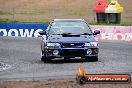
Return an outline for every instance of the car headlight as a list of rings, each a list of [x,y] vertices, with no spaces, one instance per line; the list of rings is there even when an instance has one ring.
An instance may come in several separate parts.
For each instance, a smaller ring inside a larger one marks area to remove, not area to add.
[[[47,46],[51,47],[49,46],[54,47],[60,47],[60,44],[58,43],[47,43]]]
[[[85,46],[91,46],[91,44],[89,43],[85,43]]]
[[[96,42],[91,42],[91,46],[98,46],[98,43]]]
[[[92,42],[88,43],[85,43],[85,46],[98,46],[98,43],[96,42]]]

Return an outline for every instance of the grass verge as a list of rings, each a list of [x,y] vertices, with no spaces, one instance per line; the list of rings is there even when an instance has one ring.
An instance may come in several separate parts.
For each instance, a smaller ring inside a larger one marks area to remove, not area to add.
[[[44,22],[40,21],[38,22],[30,21],[32,22],[28,21],[22,21],[14,20],[4,19],[0,19],[0,23],[6,22],[7,23],[36,23],[41,24],[39,23],[49,24],[49,21],[42,21]],[[126,22],[128,23],[115,24],[109,23],[111,24],[105,23],[101,23],[93,22],[89,22],[90,25],[106,25],[119,26],[132,26],[132,25],[131,21],[130,23]]]

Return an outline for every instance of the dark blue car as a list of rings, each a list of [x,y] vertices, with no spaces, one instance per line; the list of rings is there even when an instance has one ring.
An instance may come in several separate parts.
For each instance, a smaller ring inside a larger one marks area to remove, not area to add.
[[[45,31],[40,32],[41,37],[42,35],[41,52],[41,60],[45,62],[49,62],[51,59],[58,58],[62,58],[62,57],[66,60],[68,60],[70,58],[80,58],[91,59],[95,61],[98,61],[98,42],[94,35],[96,35],[100,33],[100,31],[96,30],[93,33],[92,31],[87,23],[84,19],[54,19],[49,25]]]

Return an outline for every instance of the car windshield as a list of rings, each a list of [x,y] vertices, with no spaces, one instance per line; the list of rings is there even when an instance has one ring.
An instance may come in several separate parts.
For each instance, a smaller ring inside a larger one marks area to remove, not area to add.
[[[85,22],[81,21],[73,22],[75,21],[71,22],[73,21],[68,22],[70,21],[55,21],[57,22],[53,22],[51,26],[49,31],[49,35],[59,35],[63,34],[76,35],[82,35],[80,34],[84,35],[82,34],[86,35],[84,34],[88,35],[86,34],[92,34],[92,32],[89,28],[87,24]]]

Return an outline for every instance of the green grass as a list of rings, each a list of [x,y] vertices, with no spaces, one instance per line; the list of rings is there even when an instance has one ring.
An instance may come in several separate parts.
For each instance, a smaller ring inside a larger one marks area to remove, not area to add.
[[[42,24],[40,23],[49,24],[49,21],[42,21],[36,22],[38,21],[34,22],[36,21],[20,21],[14,20],[4,19],[0,19],[0,23],[4,22],[11,23],[9,22],[16,23],[35,23]],[[103,23],[99,23],[93,22],[89,22],[90,25],[106,25],[119,26],[132,26],[132,23],[128,23],[127,21],[127,23],[115,24],[109,23],[111,24]]]
[[[31,21],[33,22],[27,21],[20,21],[14,20],[4,19],[0,19],[0,23],[6,23],[4,22],[9,23],[36,23],[41,24],[39,23],[49,24],[49,22],[48,21],[42,22],[35,22]]]
[[[0,15],[11,15],[11,13],[2,11],[0,11]]]
[[[19,22],[36,23],[48,23],[51,19],[56,18],[81,18],[85,19],[90,23],[88,24],[99,25],[116,25],[114,24],[109,24],[103,23],[97,24],[95,20],[96,15],[95,14],[92,10],[87,7],[88,8],[70,8],[72,9],[64,8],[45,8],[47,9],[43,8],[40,9],[36,8],[30,9],[32,8],[28,9],[22,9],[24,8],[17,9],[17,8],[9,10],[7,9],[3,10],[2,8],[0,11],[0,22]],[[120,24],[115,24],[117,25],[121,25],[125,26],[132,25],[132,20],[131,11],[130,13],[126,15],[127,14],[121,13],[125,15],[122,15],[122,23]]]
[[[99,25],[121,25],[125,26],[132,25],[132,9],[131,11],[132,5],[131,6],[132,0],[119,0],[120,5],[124,7],[124,10],[121,16],[121,24],[107,24],[103,23],[97,24],[95,19],[96,17],[95,12],[93,12],[93,8],[94,8],[98,1],[99,0],[92,0],[94,1],[88,0],[74,0],[76,1],[70,0],[39,0],[39,3],[38,0],[12,0],[8,0],[8,3],[6,0],[2,0],[0,4],[0,22],[20,22],[37,23],[47,23],[53,19],[54,18],[82,18],[88,21],[90,23],[88,24]],[[107,4],[109,4],[111,0],[106,0]]]

